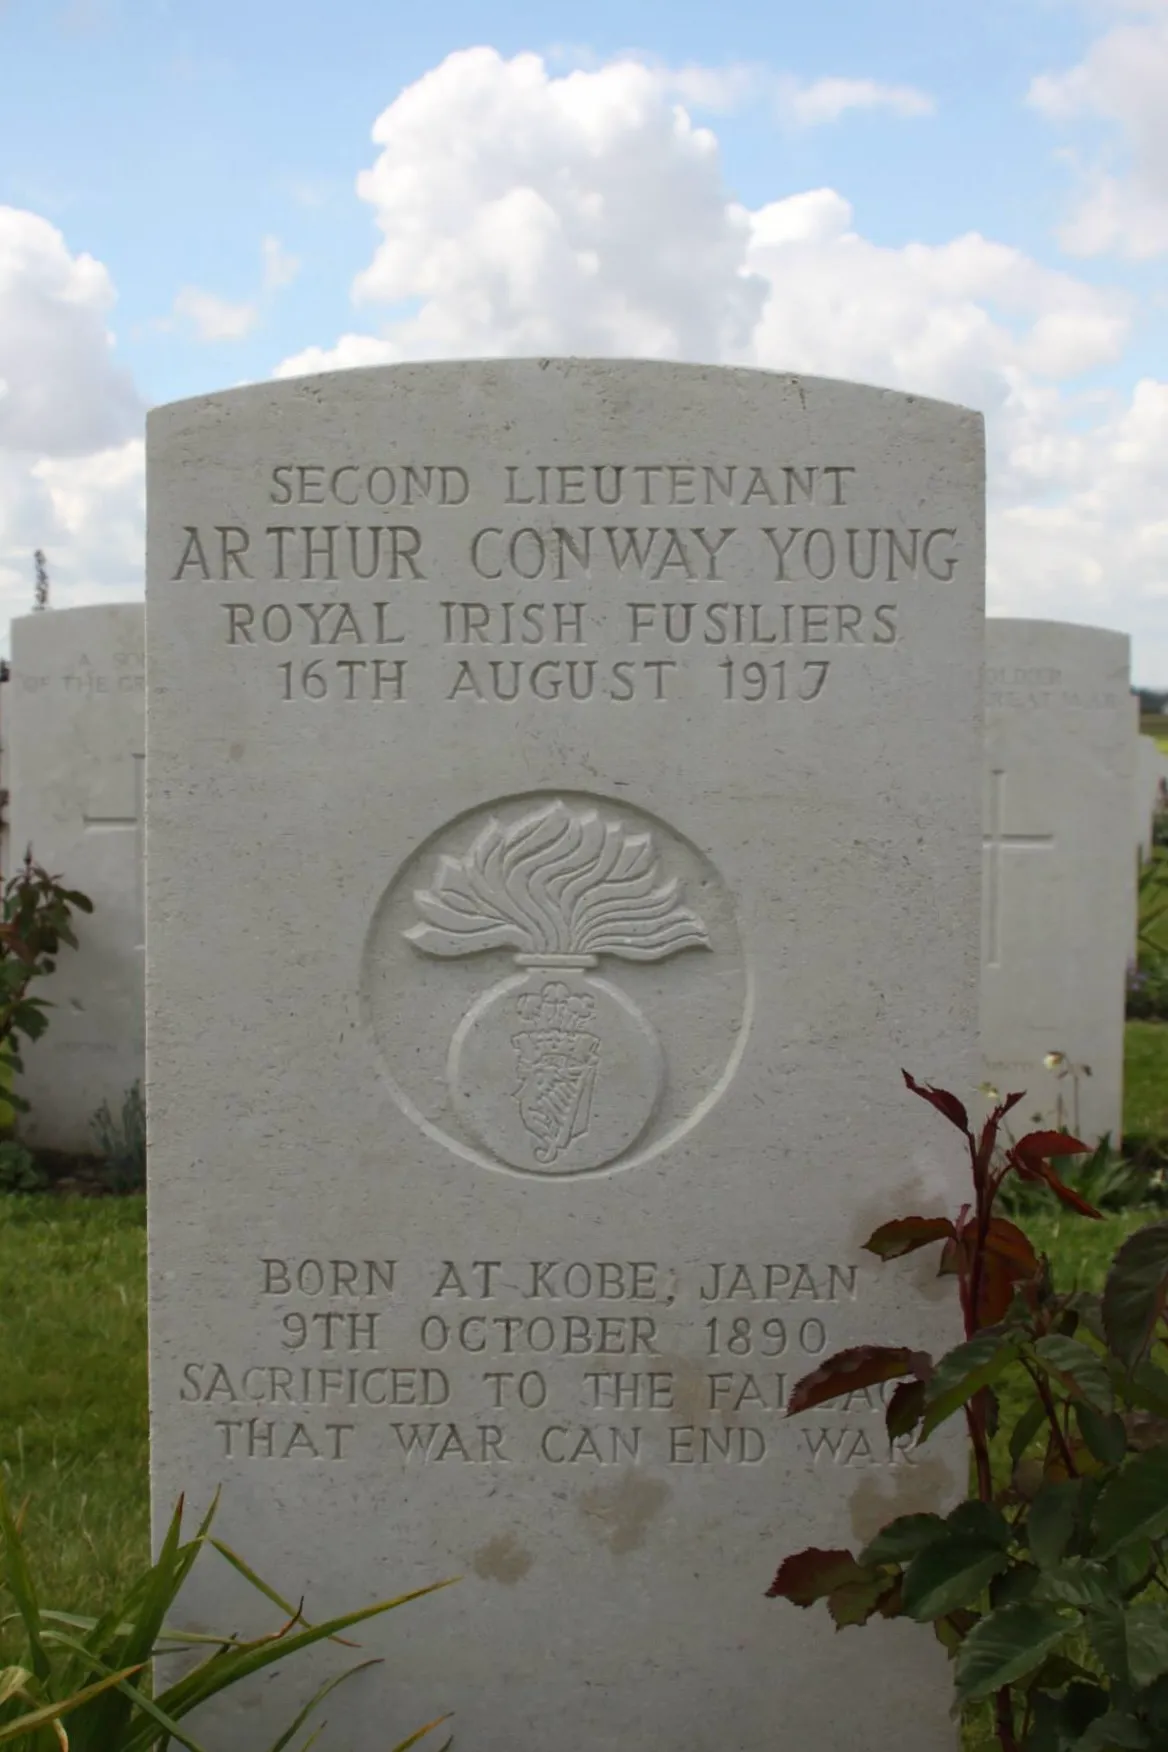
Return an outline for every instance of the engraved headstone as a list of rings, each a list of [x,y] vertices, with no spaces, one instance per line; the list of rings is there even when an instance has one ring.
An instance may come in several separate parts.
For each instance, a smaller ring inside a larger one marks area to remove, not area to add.
[[[943,1343],[953,1298],[928,1274],[924,1310],[860,1245],[885,1215],[953,1200],[957,1153],[899,1073],[976,1084],[982,537],[982,422],[966,410],[864,387],[717,368],[556,360],[396,367],[259,386],[161,409],[150,415],[149,1034],[151,1056],[154,1490],[157,1511],[222,1490],[222,1527],[282,1592],[320,1614],[453,1574],[458,1585],[362,1632],[362,1646],[390,1658],[331,1699],[325,1747],[371,1752],[444,1709],[475,1752],[717,1746],[769,1752],[775,1743],[928,1752],[952,1740],[945,1659],[912,1627],[881,1625],[850,1653],[847,1686],[829,1622],[761,1597],[787,1550],[861,1540],[894,1510],[943,1506],[964,1488],[961,1446],[889,1444],[876,1391],[785,1422],[789,1386],[833,1348],[883,1334],[914,1344]],[[192,1615],[229,1628],[270,1621],[229,1571],[208,1569],[192,1583]],[[261,1744],[289,1694],[261,1689],[253,1703],[224,1705],[210,1739],[229,1752]]]
[[[1137,741],[1128,679],[1129,639],[1120,633],[1058,622],[993,618],[986,622],[986,741],[984,815],[982,1022],[986,1077],[997,1088],[1027,1091],[1022,1116],[1064,1121],[1092,1143],[1106,1131],[1118,1142],[1122,1128],[1124,981],[1135,935],[1135,863],[1131,826]]]
[[[22,1051],[25,1068],[22,1091],[31,1106],[20,1127],[32,1143],[65,1151],[93,1151],[92,1117],[104,1101],[117,1114],[129,1088],[144,1077],[143,793],[144,787],[144,611],[140,601],[32,613],[12,621],[11,674],[5,690],[6,781],[10,790],[8,856],[15,865],[31,845],[35,861],[93,900],[93,915],[75,915],[78,950],[63,949],[55,971],[38,991],[52,1003],[47,1033]]]

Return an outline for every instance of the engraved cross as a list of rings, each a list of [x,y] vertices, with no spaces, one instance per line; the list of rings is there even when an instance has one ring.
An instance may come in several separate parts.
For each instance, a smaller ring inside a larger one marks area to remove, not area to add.
[[[1006,773],[1002,770],[994,770],[991,774],[988,829],[982,838],[985,856],[985,917],[986,921],[985,958],[987,965],[999,966],[1001,958],[1001,893],[1004,856],[1009,851],[1051,850],[1054,844],[1054,835],[1011,834],[1004,831],[1004,799]]]
[[[138,951],[144,950],[144,876],[145,859],[144,836],[145,795],[144,784],[144,754],[133,754],[133,786],[134,792],[133,813],[122,815],[104,815],[85,813],[83,818],[85,831],[100,834],[121,832],[134,830],[135,888],[140,940],[135,946]]]

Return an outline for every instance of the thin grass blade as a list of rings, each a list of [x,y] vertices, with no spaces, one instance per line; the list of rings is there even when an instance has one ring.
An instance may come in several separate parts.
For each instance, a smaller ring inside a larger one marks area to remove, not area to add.
[[[101,1693],[129,1679],[138,1670],[132,1668],[113,1673],[70,1697],[46,1705],[7,1724],[0,1728],[0,1745],[9,1743],[23,1734],[28,1734],[50,1726],[60,1718],[87,1704]]]
[[[449,1711],[415,1732],[393,1749],[393,1752],[407,1752],[443,1722],[450,1719]],[[440,1752],[447,1752],[453,1741],[448,1740]]]
[[[43,1683],[51,1676],[52,1667],[41,1636],[39,1607],[20,1531],[12,1514],[6,1491],[0,1476],[0,1529],[5,1559],[6,1579],[25,1629],[29,1644],[31,1664],[36,1678]]]
[[[28,1682],[33,1676],[30,1669],[17,1666],[13,1666],[0,1670],[0,1707],[16,1696],[24,1693]]]
[[[258,1640],[238,1646],[212,1657],[165,1692],[159,1701],[170,1714],[180,1717],[226,1688],[278,1661],[284,1660],[299,1650],[333,1638],[337,1633],[451,1585],[450,1580],[423,1587],[394,1598],[330,1620],[290,1636]],[[129,1743],[120,1752],[146,1752],[146,1748]]]
[[[303,1617],[303,1607],[295,1607],[266,1582],[231,1548],[219,1540],[210,1540],[212,1547],[251,1585],[291,1618],[299,1618],[310,1628],[309,1621]],[[344,1646],[353,1647],[357,1645],[345,1639],[337,1638]]]
[[[183,1504],[180,1498],[163,1540],[157,1560],[145,1579],[137,1615],[116,1653],[107,1661],[90,1648],[90,1657],[100,1665],[133,1667],[140,1670],[151,1659],[159,1631],[178,1591],[178,1564],[180,1553]],[[130,1725],[137,1687],[125,1687],[107,1693],[98,1700],[84,1722],[85,1733],[80,1752],[102,1752],[119,1745],[118,1736]]]
[[[293,1738],[305,1724],[308,1719],[329,1694],[358,1673],[380,1663],[374,1658],[360,1663],[333,1677],[320,1686],[287,1729],[272,1745],[269,1752],[286,1752]]]

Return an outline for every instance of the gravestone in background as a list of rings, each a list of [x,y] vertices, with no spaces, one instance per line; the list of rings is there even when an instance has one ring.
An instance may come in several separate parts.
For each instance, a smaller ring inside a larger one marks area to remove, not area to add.
[[[982,422],[961,408],[845,384],[714,368],[553,360],[392,367],[259,386],[161,409],[150,415],[149,1028],[152,1102],[153,1456],[156,1515],[222,1488],[222,1533],[316,1616],[455,1574],[460,1584],[360,1633],[388,1662],[329,1699],[329,1749],[374,1752],[445,1708],[473,1752],[792,1746],[930,1752],[952,1742],[947,1662],[916,1627],[881,1625],[842,1649],[827,1618],[763,1600],[777,1561],[794,1548],[862,1541],[893,1510],[944,1505],[965,1489],[961,1445],[889,1446],[876,1393],[784,1422],[789,1386],[832,1349],[878,1336],[936,1346],[952,1331],[953,1298],[930,1267],[878,1267],[860,1246],[878,1220],[956,1198],[953,1135],[903,1089],[900,1070],[972,1086],[976,1073],[982,543]],[[228,1752],[252,1752],[292,1703],[286,1683],[224,1709],[205,1737]],[[206,1566],[187,1611],[220,1627],[271,1622],[226,1567]]]
[[[11,676],[3,691],[7,783],[10,790],[8,852],[13,869],[31,844],[36,861],[91,898],[95,913],[75,917],[79,950],[63,949],[55,973],[37,989],[53,1004],[47,1034],[24,1050],[23,1092],[32,1109],[21,1121],[22,1132],[34,1144],[69,1151],[91,1152],[95,1143],[90,1121],[103,1100],[117,1113],[128,1089],[143,1078],[143,937],[144,611],[141,602],[42,611],[12,621]]]
[[[1131,828],[1137,742],[1129,683],[1129,640],[1124,634],[1065,623],[993,618],[986,622],[986,744],[984,832],[982,1027],[986,1076],[997,1088],[1028,1091],[1019,1113],[1053,1122],[1061,1099],[1067,1123],[1075,1124],[1075,1080],[1043,1065],[1047,1054],[1063,1054],[1070,1065],[1091,1067],[1078,1081],[1078,1131],[1090,1142],[1108,1130],[1118,1142],[1122,1123],[1125,976],[1135,937],[1135,861]]]

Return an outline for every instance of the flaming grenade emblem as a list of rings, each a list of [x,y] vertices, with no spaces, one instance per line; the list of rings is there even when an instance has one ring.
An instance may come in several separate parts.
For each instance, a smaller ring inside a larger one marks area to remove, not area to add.
[[[574,1174],[605,1165],[627,1151],[645,1132],[662,1097],[666,1065],[652,1025],[623,991],[592,973],[604,954],[635,962],[659,961],[687,949],[710,949],[708,930],[697,914],[682,904],[679,881],[664,879],[652,836],[558,800],[505,826],[492,817],[461,857],[440,856],[430,887],[413,893],[422,921],[404,933],[418,950],[433,956],[458,957],[501,948],[511,949],[518,969],[476,1000],[454,1033],[446,1068],[452,1097],[474,1135],[507,1165],[540,1174]]]

